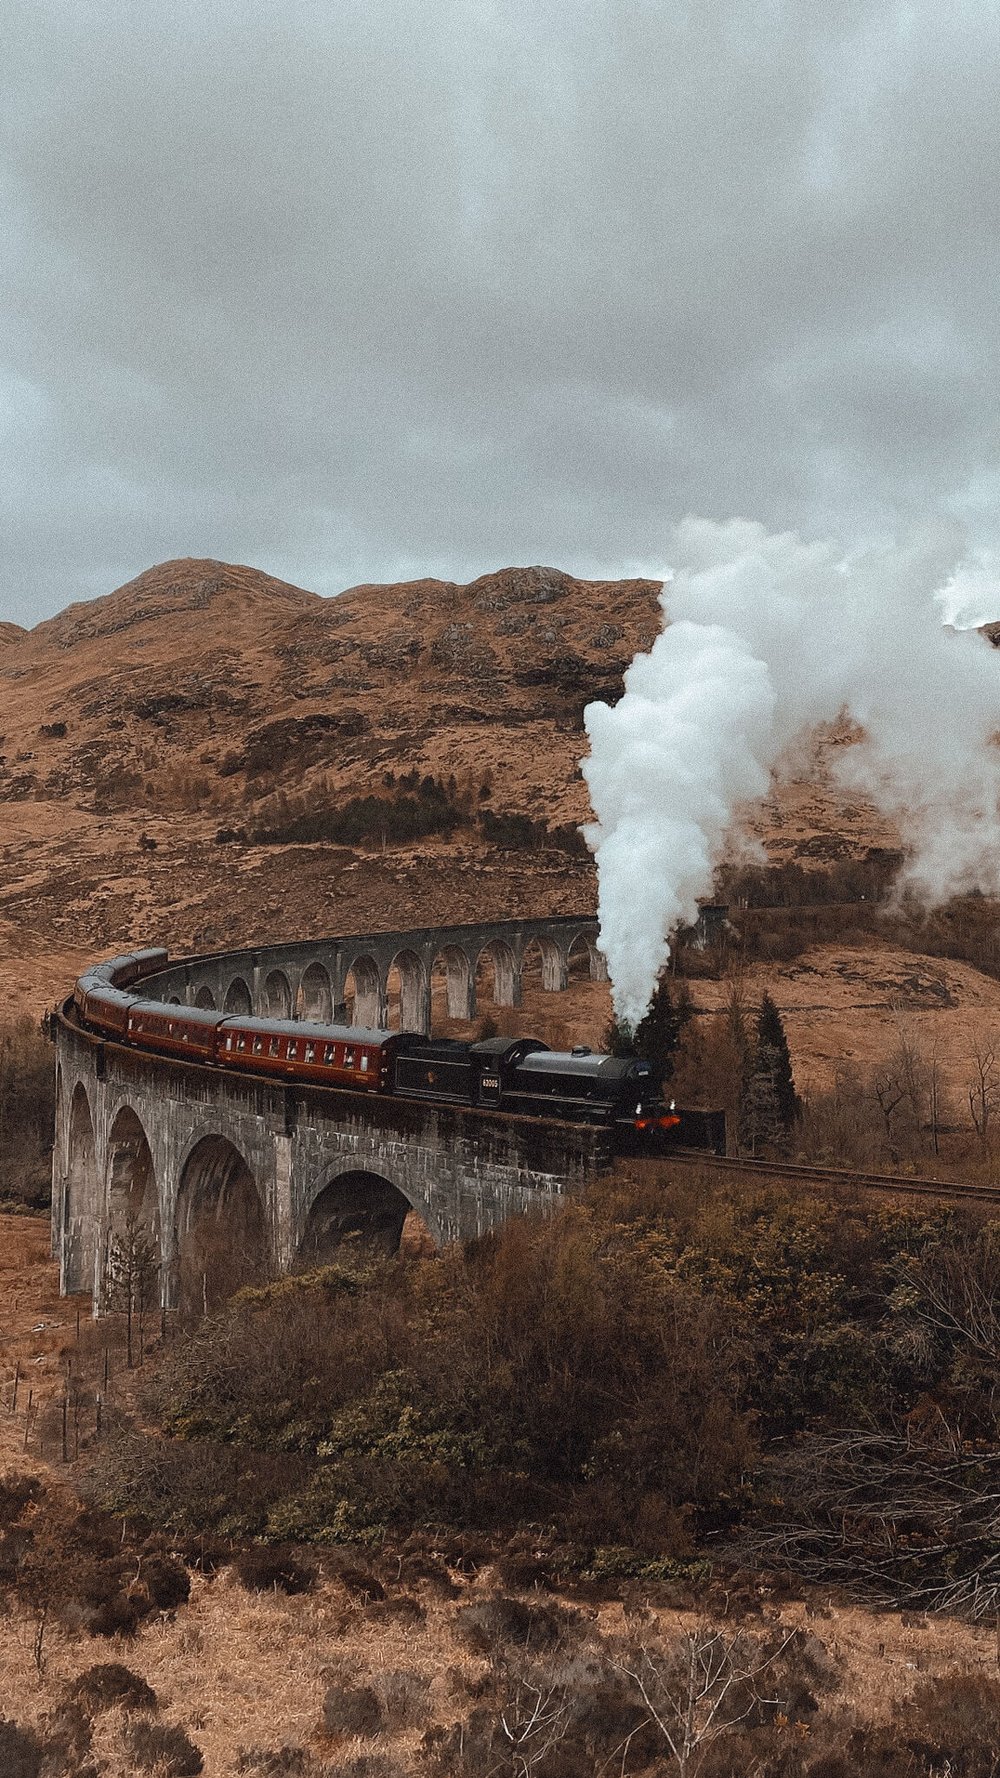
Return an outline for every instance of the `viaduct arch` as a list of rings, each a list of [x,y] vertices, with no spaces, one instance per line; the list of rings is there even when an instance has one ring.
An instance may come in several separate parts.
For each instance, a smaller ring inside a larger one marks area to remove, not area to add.
[[[392,1002],[393,1025],[426,1034],[432,1031],[432,982],[445,977],[448,1018],[476,1019],[487,982],[492,977],[491,1007],[520,1007],[524,973],[541,958],[541,987],[554,993],[565,990],[582,966],[591,980],[607,980],[606,962],[597,948],[598,921],[588,916],[559,916],[548,919],[532,919],[354,935],[198,957],[171,965],[144,984],[144,991],[159,999],[268,1016],[353,1022],[373,1029],[386,1026]]]
[[[613,1163],[606,1131],[337,1089],[291,1085],[143,1051],[82,1027],[68,1002],[54,1019],[58,1057],[52,1236],[64,1291],[91,1290],[97,1314],[110,1303],[124,1254],[138,1245],[151,1256],[142,1287],[149,1301],[195,1313],[210,1309],[238,1286],[329,1259],[340,1247],[394,1253],[407,1215],[414,1210],[436,1245],[477,1235],[514,1214],[550,1207]],[[594,919],[571,917],[359,935],[173,961],[141,983],[143,999],[271,1016],[321,1018],[384,1027],[392,991],[393,1022],[405,1030],[430,1031],[434,975],[443,976],[448,1016],[474,1019],[483,978],[492,973],[495,1005],[518,1006],[525,961],[541,958],[542,986],[555,993],[565,988],[584,960],[592,979],[604,977]]]

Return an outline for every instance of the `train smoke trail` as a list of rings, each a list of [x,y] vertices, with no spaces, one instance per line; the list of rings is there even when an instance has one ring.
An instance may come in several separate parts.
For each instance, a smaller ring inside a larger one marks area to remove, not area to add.
[[[960,550],[952,533],[927,534],[910,545],[845,560],[831,544],[810,544],[742,520],[723,525],[688,519],[673,534],[674,571],[661,596],[665,625],[649,653],[637,656],[626,673],[624,695],[614,707],[591,703],[584,714],[591,752],[582,765],[596,819],[585,831],[598,865],[601,944],[608,961],[616,1014],[634,1021],[643,1015],[676,926],[695,920],[698,899],[710,892],[714,869],[739,840],[739,809],[762,800],[772,781],[791,770],[814,726],[846,713],[865,731],[863,740],[839,751],[836,776],[897,822],[908,857],[904,879],[929,903],[974,886],[1000,891],[1000,750],[993,739],[1000,724],[1000,661],[988,641],[975,631],[956,632],[942,624],[942,602],[960,570]]]

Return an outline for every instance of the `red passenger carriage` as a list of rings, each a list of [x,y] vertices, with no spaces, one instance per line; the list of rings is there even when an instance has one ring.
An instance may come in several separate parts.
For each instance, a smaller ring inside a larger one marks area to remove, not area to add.
[[[338,1026],[307,1022],[289,1022],[236,1014],[218,1022],[216,1060],[223,1066],[363,1091],[387,1090],[392,1057],[399,1042],[399,1034],[353,1026]]]

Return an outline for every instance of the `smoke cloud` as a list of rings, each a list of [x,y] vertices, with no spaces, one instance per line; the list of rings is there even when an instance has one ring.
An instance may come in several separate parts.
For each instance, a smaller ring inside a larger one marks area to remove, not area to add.
[[[971,888],[1000,892],[1000,660],[978,632],[953,630],[942,621],[970,580],[959,539],[950,529],[921,535],[909,544],[845,558],[837,548],[741,520],[722,525],[690,518],[673,532],[673,570],[661,594],[665,625],[649,653],[637,656],[626,673],[624,695],[616,705],[590,704],[584,715],[591,751],[582,765],[596,819],[585,831],[599,870],[600,945],[608,961],[616,1015],[634,1021],[643,1015],[677,925],[693,922],[719,863],[741,841],[741,815],[800,762],[802,747],[816,726],[847,714],[864,733],[856,745],[839,749],[834,769],[840,782],[896,821],[907,856],[903,881],[930,904]],[[982,593],[982,567],[975,568],[976,592]]]

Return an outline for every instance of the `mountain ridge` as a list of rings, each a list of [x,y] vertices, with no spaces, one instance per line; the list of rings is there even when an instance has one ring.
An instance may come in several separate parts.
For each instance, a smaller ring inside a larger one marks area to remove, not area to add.
[[[355,928],[590,909],[597,895],[592,860],[543,846],[547,825],[569,828],[589,813],[578,761],[585,749],[582,707],[591,696],[618,696],[627,663],[660,627],[657,582],[581,582],[552,568],[504,568],[463,585],[427,578],[387,585],[360,585],[328,599],[241,564],[185,558],[158,564],[96,600],[78,602],[0,649],[0,979],[12,1004],[40,1008],[64,989],[82,959],[136,941],[196,949]],[[388,850],[327,844],[259,844],[239,838],[277,806],[339,809],[353,798],[393,795],[386,782],[414,776],[461,783],[473,825]],[[495,845],[479,831],[478,811],[528,816],[542,849]]]
[[[620,697],[624,672],[660,631],[659,581],[585,581],[547,566],[501,568],[463,584],[428,578],[384,585],[361,584],[329,599],[240,564],[185,558],[155,565],[100,599],[78,603],[0,647],[0,983],[15,984],[14,1002],[38,1008],[63,989],[80,959],[139,941],[198,949],[355,929],[593,910],[597,874],[573,832],[591,813],[579,763],[586,751],[585,704]],[[811,767],[752,817],[751,827],[778,856],[814,860],[892,841],[868,809],[831,795],[819,743]],[[389,814],[380,837],[347,844],[282,836],[338,830],[313,819],[377,797],[391,803],[430,781],[463,812],[460,822],[389,844]]]

